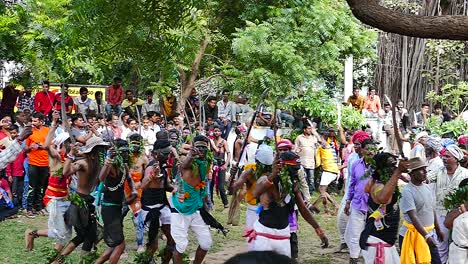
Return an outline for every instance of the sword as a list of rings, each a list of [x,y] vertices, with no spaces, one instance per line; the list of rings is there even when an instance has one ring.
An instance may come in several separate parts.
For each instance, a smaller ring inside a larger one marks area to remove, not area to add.
[[[399,132],[400,132],[397,125],[396,114],[396,105],[392,104],[392,103],[389,97],[385,94],[384,95],[386,99],[390,105],[392,109],[392,118],[393,128],[398,147],[399,152],[399,156],[400,154],[401,158],[404,158],[403,145],[402,139]]]
[[[65,88],[63,84],[61,87],[61,111],[62,121],[64,124],[65,130],[68,134],[69,132],[69,137],[72,144],[75,144],[76,142],[75,138],[72,136],[71,129],[69,125],[67,116],[65,108],[65,96],[64,92]]]

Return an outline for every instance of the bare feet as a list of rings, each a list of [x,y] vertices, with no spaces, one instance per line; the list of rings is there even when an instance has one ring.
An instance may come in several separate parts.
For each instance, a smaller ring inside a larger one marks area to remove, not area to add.
[[[34,247],[34,238],[36,238],[38,237],[37,230],[33,230],[27,229],[25,232],[25,238],[24,236],[25,242],[25,246],[27,251],[32,251]]]

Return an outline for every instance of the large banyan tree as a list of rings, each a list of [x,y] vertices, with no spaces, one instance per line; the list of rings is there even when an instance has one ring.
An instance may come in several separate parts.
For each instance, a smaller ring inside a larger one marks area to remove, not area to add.
[[[379,34],[378,49],[379,54],[375,72],[375,86],[381,95],[386,94],[394,101],[401,98],[407,107],[417,112],[428,91],[439,91],[444,84],[468,80],[468,66],[467,61],[468,47],[467,43],[468,37],[468,0],[387,0],[383,1],[373,0],[347,0],[354,15],[364,23],[384,31]]]

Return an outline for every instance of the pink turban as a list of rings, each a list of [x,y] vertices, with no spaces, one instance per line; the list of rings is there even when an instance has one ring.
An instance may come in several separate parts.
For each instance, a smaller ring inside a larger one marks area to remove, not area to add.
[[[368,139],[370,139],[370,135],[367,133],[363,131],[357,131],[353,134],[352,138],[352,142],[361,143],[365,140]]]

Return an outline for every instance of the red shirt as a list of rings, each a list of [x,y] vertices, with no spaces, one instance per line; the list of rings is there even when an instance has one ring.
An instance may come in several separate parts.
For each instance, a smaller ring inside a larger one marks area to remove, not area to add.
[[[0,179],[0,187],[4,189],[6,192],[10,191],[10,187],[8,182],[5,178],[1,178],[3,179]]]
[[[111,85],[107,88],[106,93],[106,99],[108,104],[114,106],[121,105],[123,100],[123,90],[122,86],[117,87],[119,88],[114,88],[114,85]]]
[[[71,113],[71,111],[73,107],[73,99],[71,96],[67,95],[64,99],[65,103],[66,113]],[[55,110],[60,111],[61,111],[61,93],[57,93],[54,97],[54,102]]]
[[[55,98],[55,94],[49,91],[47,93],[43,91],[36,93],[34,103],[34,108],[36,112],[41,112],[45,115],[47,115],[51,112],[52,108],[52,102],[53,104]]]
[[[23,164],[26,157],[26,154],[22,150],[18,155],[16,159],[12,162],[8,164],[5,170],[7,176],[19,177],[23,177],[24,175],[24,168]]]

